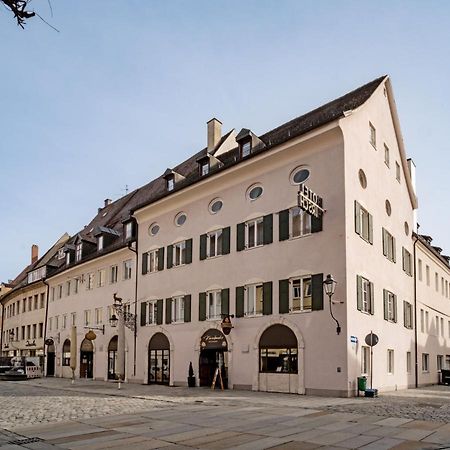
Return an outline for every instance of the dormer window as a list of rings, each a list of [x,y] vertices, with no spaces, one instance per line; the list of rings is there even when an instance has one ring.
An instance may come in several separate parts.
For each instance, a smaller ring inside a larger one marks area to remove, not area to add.
[[[241,144],[241,155],[243,158],[248,156],[251,152],[251,141],[247,141]]]
[[[66,254],[66,265],[69,265],[70,263],[70,254],[69,250]]]
[[[78,243],[76,246],[75,255],[75,261],[77,262],[81,260],[82,256],[82,243]]]
[[[131,239],[133,235],[132,222],[127,222],[125,225],[125,240]]]
[[[210,169],[209,162],[208,160],[204,161],[200,164],[200,172],[201,176],[204,176],[208,174]]]
[[[175,182],[174,177],[169,177],[171,178],[167,178],[167,190],[169,191],[173,191],[175,186]]]
[[[98,235],[97,246],[98,251],[102,251],[104,247],[104,238],[101,234],[99,237]]]

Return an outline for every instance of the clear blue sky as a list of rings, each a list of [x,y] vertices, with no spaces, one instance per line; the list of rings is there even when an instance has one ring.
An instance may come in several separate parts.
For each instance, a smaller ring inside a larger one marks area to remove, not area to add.
[[[9,13],[0,7],[0,53],[1,57],[0,112],[0,205],[1,223],[0,244],[0,280],[12,279],[29,261],[31,243],[37,243],[43,252],[64,232],[75,233],[93,217],[104,198],[123,196],[125,185],[132,189],[139,187],[206,145],[206,121],[215,116],[221,119],[225,129],[247,127],[259,134],[381,75],[391,75],[408,155],[417,163],[421,232],[433,235],[436,243],[450,254],[449,141],[447,134],[450,124],[450,2],[446,1],[246,1],[219,1],[51,0],[54,14],[51,18],[46,0],[34,0],[31,6],[62,32],[56,33],[37,18],[29,20],[25,30],[18,29]]]

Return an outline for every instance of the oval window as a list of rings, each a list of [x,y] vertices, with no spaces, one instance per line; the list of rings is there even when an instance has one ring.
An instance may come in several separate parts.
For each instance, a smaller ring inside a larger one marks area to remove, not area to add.
[[[391,216],[392,210],[391,205],[389,201],[390,200],[386,200],[385,204],[386,210],[386,212],[388,216]]]
[[[154,236],[159,232],[160,228],[160,226],[156,223],[154,223],[150,225],[148,230],[150,235],[153,236]]]
[[[302,167],[300,168],[296,168],[291,174],[291,182],[294,184],[301,184],[305,182],[310,177],[310,173],[309,169]]]
[[[213,200],[212,200],[209,206],[209,210],[211,214],[215,214],[219,212],[222,209],[223,205],[223,201],[220,199],[215,199]]]
[[[175,223],[177,226],[181,226],[186,222],[187,218],[186,214],[184,212],[179,212],[175,218]]]
[[[367,186],[367,179],[365,173],[361,168],[359,171],[359,180],[362,187],[363,188],[365,189]]]
[[[263,194],[263,190],[262,186],[256,185],[258,186],[251,187],[248,191],[248,198],[251,200],[255,200],[257,199]]]

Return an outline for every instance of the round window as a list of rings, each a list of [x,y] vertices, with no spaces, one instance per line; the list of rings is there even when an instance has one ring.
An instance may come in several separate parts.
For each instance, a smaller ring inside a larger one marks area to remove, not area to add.
[[[294,169],[292,173],[291,174],[291,182],[294,184],[300,184],[305,182],[310,177],[310,173],[309,169],[303,167],[299,167],[299,168]]]
[[[391,205],[388,199],[387,201],[386,199],[385,204],[386,212],[388,216],[391,216],[392,210]]]
[[[409,236],[409,226],[407,222],[404,223],[405,231],[406,235]]]
[[[159,231],[160,230],[160,226],[156,223],[152,223],[149,227],[148,231],[151,236],[155,236]]]
[[[367,179],[365,173],[362,169],[360,169],[358,174],[359,176],[359,180],[362,187],[363,188],[365,189],[367,186]]]
[[[255,200],[260,197],[263,193],[263,189],[260,185],[252,187],[248,190],[248,198],[251,200]]]
[[[209,210],[211,214],[215,214],[219,212],[222,208],[223,206],[223,202],[222,200],[217,198],[211,201],[209,206]]]
[[[186,214],[184,212],[179,212],[175,218],[175,223],[177,226],[181,226],[186,222],[187,218]]]

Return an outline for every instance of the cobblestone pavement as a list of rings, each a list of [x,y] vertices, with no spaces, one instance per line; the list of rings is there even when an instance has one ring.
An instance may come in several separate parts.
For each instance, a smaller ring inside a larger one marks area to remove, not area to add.
[[[44,379],[25,382],[0,382],[0,426],[9,430],[0,431],[0,450],[37,449],[144,449],[165,448],[169,450],[188,449],[314,449],[361,448],[365,450],[450,448],[450,388],[438,386],[426,389],[398,392],[375,399],[343,399],[235,391],[212,391],[208,389],[171,388],[159,386],[125,385],[119,392],[116,385],[102,382],[80,381],[73,386],[65,379]]]

